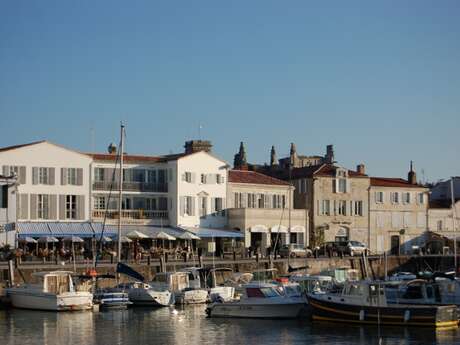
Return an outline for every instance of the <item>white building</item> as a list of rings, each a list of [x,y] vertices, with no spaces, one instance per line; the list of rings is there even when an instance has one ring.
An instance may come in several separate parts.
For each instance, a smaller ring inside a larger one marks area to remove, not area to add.
[[[46,141],[41,141],[28,144],[8,147],[0,149],[0,164],[3,174],[7,176],[15,174],[18,179],[18,205],[17,221],[62,221],[71,222],[88,220],[90,212],[89,198],[90,194],[89,173],[89,168],[92,159],[86,155]]]

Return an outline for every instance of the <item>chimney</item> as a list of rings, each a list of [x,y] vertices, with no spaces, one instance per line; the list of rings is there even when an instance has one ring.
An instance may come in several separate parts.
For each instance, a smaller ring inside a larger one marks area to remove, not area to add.
[[[275,148],[276,147],[272,146],[270,154],[270,166],[272,166],[273,168],[273,166],[277,165],[277,161]]]
[[[325,159],[327,163],[333,164],[334,162],[334,150],[333,145],[329,144],[331,145],[327,145],[326,150],[326,154]]]
[[[413,169],[413,161],[410,161],[410,170],[408,174],[408,182],[413,185],[416,185],[417,183],[416,174],[414,170]]]
[[[360,174],[365,175],[365,166],[364,164],[360,164],[358,165],[357,166],[356,171]]]
[[[184,149],[185,147],[185,153],[187,154],[191,154],[197,152],[203,151],[207,152],[211,152],[212,146],[211,142],[207,140],[192,140],[185,142]]]
[[[118,154],[117,153],[117,149],[116,145],[115,145],[112,143],[110,143],[108,147],[108,153],[114,155]]]
[[[239,151],[234,157],[234,169],[243,170],[248,170],[248,167],[246,154],[244,144],[243,142],[240,142],[240,146]]]

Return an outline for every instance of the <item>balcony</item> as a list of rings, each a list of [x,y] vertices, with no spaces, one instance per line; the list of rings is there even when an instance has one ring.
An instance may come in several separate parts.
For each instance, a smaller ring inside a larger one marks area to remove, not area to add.
[[[168,193],[168,187],[167,183],[160,184],[156,183],[132,182],[123,182],[123,191],[138,192],[149,192]],[[115,191],[119,190],[119,182],[99,181],[94,181],[93,184],[93,190],[98,191],[108,191],[111,189]]]
[[[122,210],[121,215],[121,219],[123,224],[141,225],[169,225],[169,218],[168,211],[161,211],[139,210]],[[118,223],[119,215],[118,210],[92,210],[92,216],[94,221],[103,221],[105,217],[109,224],[114,224]]]

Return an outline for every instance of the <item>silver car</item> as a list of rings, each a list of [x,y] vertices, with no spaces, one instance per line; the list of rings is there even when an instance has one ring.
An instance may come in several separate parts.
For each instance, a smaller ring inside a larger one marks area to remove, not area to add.
[[[299,257],[308,257],[312,256],[312,251],[309,249],[304,247],[304,245],[300,244],[288,244],[284,245],[280,248],[279,253],[281,257],[288,257],[288,256],[292,258]]]

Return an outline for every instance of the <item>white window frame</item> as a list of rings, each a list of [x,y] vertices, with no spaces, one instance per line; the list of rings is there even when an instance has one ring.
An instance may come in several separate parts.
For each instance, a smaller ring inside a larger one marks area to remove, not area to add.
[[[49,184],[49,168],[45,167],[39,167],[38,170],[38,184]]]
[[[391,200],[393,204],[399,204],[399,192],[392,192],[391,195]]]
[[[425,197],[423,192],[419,192],[421,193],[418,193],[417,200],[419,204],[424,204],[425,202]]]
[[[409,192],[403,192],[402,195],[403,203],[406,204],[410,204],[411,202],[411,193]]]
[[[45,194],[38,194],[37,197],[37,218],[40,219],[49,219],[49,195]]]
[[[66,181],[68,185],[77,185],[77,168],[67,168],[67,181]]]
[[[384,202],[384,192],[382,191],[376,191],[375,194],[375,202],[378,204],[383,204]]]
[[[359,200],[358,201],[354,201],[354,213],[352,213],[356,216],[363,216],[363,201]]]
[[[192,182],[192,173],[190,172],[186,172],[184,173],[185,177],[184,175],[185,182],[190,183]]]
[[[65,198],[65,215],[66,219],[73,220],[77,218],[77,196],[75,195],[66,195]]]
[[[337,214],[339,215],[346,216],[347,214],[347,204],[346,200],[338,200],[337,207]]]
[[[324,215],[330,216],[331,214],[331,204],[330,200],[323,200],[322,203],[321,214]]]

